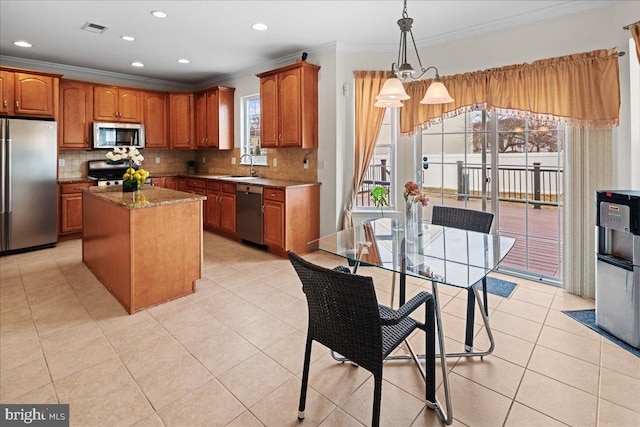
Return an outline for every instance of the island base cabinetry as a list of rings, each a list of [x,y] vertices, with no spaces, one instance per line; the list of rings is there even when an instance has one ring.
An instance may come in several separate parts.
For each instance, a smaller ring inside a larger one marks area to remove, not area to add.
[[[194,292],[196,280],[201,278],[202,252],[202,201],[196,201],[143,208],[128,209],[84,193],[83,198],[84,227],[83,244],[83,261],[102,283],[131,314],[144,308],[162,303]]]

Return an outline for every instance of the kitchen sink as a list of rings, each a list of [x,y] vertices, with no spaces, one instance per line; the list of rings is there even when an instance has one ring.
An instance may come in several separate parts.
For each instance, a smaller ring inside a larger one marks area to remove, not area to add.
[[[242,176],[233,176],[233,175],[229,177],[232,178],[239,180],[251,180],[260,179],[260,177]]]

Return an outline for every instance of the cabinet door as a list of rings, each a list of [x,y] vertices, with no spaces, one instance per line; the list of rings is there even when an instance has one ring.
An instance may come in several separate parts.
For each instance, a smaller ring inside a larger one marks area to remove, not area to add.
[[[216,148],[219,146],[218,129],[218,123],[219,119],[218,110],[219,106],[218,101],[218,90],[212,90],[206,93],[206,109],[207,141],[207,147]]]
[[[191,149],[192,147],[194,129],[193,128],[193,94],[170,94],[170,135],[171,133],[170,144],[171,148],[182,148]]]
[[[13,107],[14,103],[13,98],[14,91],[13,76],[13,72],[4,71],[0,71],[0,113],[9,114],[13,112]]]
[[[223,192],[221,195],[221,229],[229,232],[235,234],[236,232],[236,195],[231,193],[227,193]]]
[[[264,243],[267,245],[276,247],[281,249],[285,249],[285,224],[284,203],[270,200],[264,200]]]
[[[207,148],[207,104],[206,93],[200,93],[195,96],[196,123],[196,146],[199,148]]]
[[[60,85],[60,121],[58,129],[59,133],[59,148],[64,149],[86,149],[91,147],[91,123],[93,119],[93,86],[89,84],[62,81]]]
[[[94,119],[97,121],[103,121],[112,122],[118,120],[118,93],[117,89],[109,87],[94,87]]]
[[[217,121],[218,125],[218,129],[217,133],[218,137],[218,150],[230,150],[234,148],[234,88],[220,87],[218,89],[218,109],[217,111],[218,117]]]
[[[14,73],[14,87],[15,105],[14,114],[18,115],[54,117],[54,83],[58,81],[52,77],[35,75],[22,73]]]
[[[143,123],[145,126],[145,148],[159,149],[168,148],[168,125],[167,121],[168,115],[167,95],[162,93],[153,93],[149,92],[144,94],[144,119]]]
[[[301,93],[300,88],[301,72],[300,68],[283,72],[279,76],[278,101],[279,122],[278,123],[280,132],[279,137],[278,146],[282,147],[286,146],[293,147],[298,147],[302,145],[301,136]]]
[[[278,92],[277,75],[273,75],[261,78],[260,83],[260,114],[261,140],[260,144],[262,148],[278,147]]]
[[[142,106],[142,92],[133,90],[123,89],[118,90],[118,120],[125,122],[140,123],[142,120],[141,104]]]
[[[61,233],[69,233],[82,231],[83,222],[82,215],[82,193],[76,193],[74,194],[63,194],[61,197],[62,220],[61,225]]]
[[[220,196],[222,192],[213,190],[207,190],[207,196],[205,214],[205,225],[217,229],[221,226],[220,222],[221,202]]]
[[[152,178],[152,185],[158,187],[166,188],[166,178],[162,177],[158,178]]]
[[[166,178],[165,181],[165,186],[167,189],[178,190],[179,190],[179,181],[181,181],[177,178]]]

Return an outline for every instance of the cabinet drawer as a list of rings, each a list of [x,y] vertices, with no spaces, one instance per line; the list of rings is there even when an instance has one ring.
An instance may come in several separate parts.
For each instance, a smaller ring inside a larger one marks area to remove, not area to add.
[[[221,183],[217,181],[207,181],[206,186],[207,190],[209,190],[220,191],[221,187]]]
[[[283,202],[285,201],[285,191],[280,189],[266,188],[264,188],[264,190],[263,195],[265,200],[271,200]]]
[[[226,183],[222,184],[222,192],[235,194],[236,192],[236,184],[234,184]]]
[[[186,181],[187,186],[189,187],[202,189],[206,189],[206,183],[204,180],[198,179],[193,179],[187,178]]]
[[[94,184],[90,183],[76,183],[72,184],[60,184],[60,194],[67,194],[80,193],[79,188],[87,188],[92,186]]]

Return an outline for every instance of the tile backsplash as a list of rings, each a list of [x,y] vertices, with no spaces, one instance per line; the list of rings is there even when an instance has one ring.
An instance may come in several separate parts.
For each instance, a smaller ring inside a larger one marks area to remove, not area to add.
[[[232,150],[216,150],[212,149],[204,150],[143,150],[144,160],[143,167],[151,172],[151,175],[187,173],[187,161],[196,160],[196,172],[214,175],[249,175],[249,165],[239,165],[240,149],[236,148]],[[267,155],[269,166],[258,165],[254,166],[257,174],[265,178],[313,182],[317,181],[317,150],[305,150],[297,148],[268,149]],[[86,178],[88,161],[105,159],[106,150],[61,150],[58,154],[58,160],[64,160],[64,166],[58,166],[58,179],[65,179]],[[308,168],[304,168],[303,161],[306,156],[308,163]],[[234,156],[236,160],[236,165],[231,164]],[[277,166],[273,165],[276,158]]]

